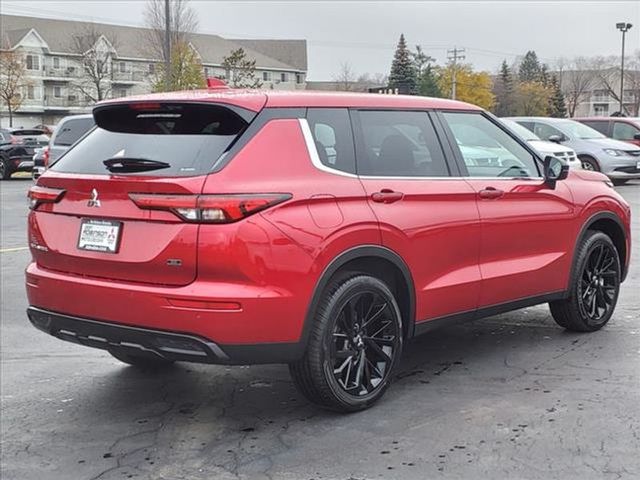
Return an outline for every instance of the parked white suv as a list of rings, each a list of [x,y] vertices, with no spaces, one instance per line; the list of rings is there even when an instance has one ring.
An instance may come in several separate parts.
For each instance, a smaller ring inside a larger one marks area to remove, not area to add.
[[[569,165],[570,169],[582,169],[581,163],[577,156],[576,152],[572,149],[568,147],[560,145],[556,143],[545,141],[529,130],[511,119],[502,118],[501,120],[507,127],[524,140],[543,156],[551,155],[560,159]]]

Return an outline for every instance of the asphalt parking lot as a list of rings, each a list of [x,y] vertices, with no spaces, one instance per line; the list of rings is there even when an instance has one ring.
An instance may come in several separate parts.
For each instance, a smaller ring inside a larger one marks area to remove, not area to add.
[[[340,416],[314,408],[296,392],[284,365],[239,367],[180,365],[165,373],[143,374],[123,365],[104,352],[62,342],[35,330],[27,321],[23,271],[30,257],[25,238],[26,192],[32,181],[18,179],[0,183],[1,211],[1,474],[2,480],[149,479],[428,479],[432,478],[551,479],[640,479],[640,181],[617,188],[633,206],[635,242],[631,269],[613,319],[605,329],[593,334],[572,334],[557,327],[543,305],[465,325],[446,327],[418,339],[408,346],[397,379],[381,403],[366,412]]]

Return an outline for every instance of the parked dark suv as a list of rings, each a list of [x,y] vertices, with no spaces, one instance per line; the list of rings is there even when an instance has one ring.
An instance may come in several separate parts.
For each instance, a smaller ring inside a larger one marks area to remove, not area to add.
[[[15,172],[31,172],[33,165],[33,156],[36,149],[48,144],[49,138],[43,130],[33,129],[0,129],[0,180],[8,180]]]
[[[29,317],[35,327],[64,340],[106,350],[127,364],[156,368],[177,361],[230,364],[255,363],[288,363],[295,383],[309,400],[334,410],[353,411],[368,407],[381,397],[394,375],[405,341],[442,323],[474,319],[548,301],[553,318],[564,328],[588,333],[602,328],[612,317],[630,259],[630,208],[602,173],[570,169],[552,155],[544,159],[491,115],[468,103],[411,96],[211,89],[207,91],[158,94],[103,102],[94,108],[95,128],[48,169],[30,190],[29,241],[33,259],[26,271]],[[480,155],[479,141],[491,148]]]

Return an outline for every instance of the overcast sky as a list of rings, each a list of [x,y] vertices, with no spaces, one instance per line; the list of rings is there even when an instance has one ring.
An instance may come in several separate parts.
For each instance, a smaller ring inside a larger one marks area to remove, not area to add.
[[[387,2],[343,1],[210,1],[191,0],[193,8],[198,12],[201,33],[215,33],[226,37],[259,38],[302,38],[308,40],[309,80],[330,80],[336,75],[342,62],[348,62],[356,73],[388,73],[394,49],[400,33],[404,33],[410,46],[422,45],[425,51],[440,63],[446,62],[446,50],[455,46],[466,48],[466,58],[475,68],[496,71],[503,58],[510,62],[530,49],[535,50],[541,59],[551,64],[560,57],[620,54],[621,34],[615,27],[616,22],[624,21],[636,24],[627,35],[627,48],[629,52],[640,49],[640,1],[450,1],[446,2],[426,1]],[[0,0],[0,12],[7,14],[31,15],[134,25],[143,25],[144,0],[83,0],[71,1],[27,0]]]

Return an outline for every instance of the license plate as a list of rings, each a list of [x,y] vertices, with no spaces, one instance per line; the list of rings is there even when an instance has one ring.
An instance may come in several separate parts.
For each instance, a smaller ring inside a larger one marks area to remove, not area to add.
[[[84,250],[95,251],[109,253],[117,253],[119,245],[121,226],[121,222],[107,220],[87,219],[83,219],[81,224],[78,244],[78,248]]]

